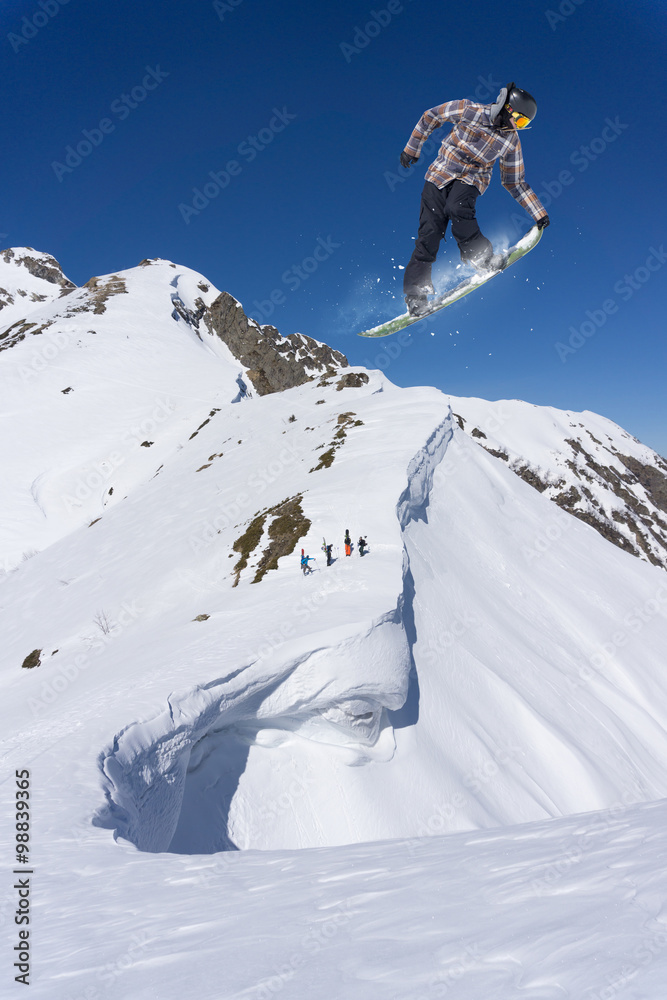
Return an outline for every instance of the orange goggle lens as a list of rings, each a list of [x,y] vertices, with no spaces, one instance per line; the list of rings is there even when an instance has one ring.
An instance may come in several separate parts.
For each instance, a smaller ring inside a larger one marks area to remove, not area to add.
[[[522,129],[529,125],[530,119],[516,111],[510,111],[512,117],[518,129]]]

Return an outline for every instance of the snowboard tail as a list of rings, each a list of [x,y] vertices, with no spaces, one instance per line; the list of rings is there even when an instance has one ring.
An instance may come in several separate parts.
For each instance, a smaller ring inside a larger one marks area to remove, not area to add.
[[[452,304],[480,287],[492,278],[501,273],[535,247],[541,238],[543,230],[534,225],[521,240],[507,251],[501,267],[482,275],[476,275],[466,278],[453,288],[443,293],[430,302],[426,311],[417,317],[407,312],[367,331],[361,332],[359,336],[372,338],[388,336],[431,316],[447,306]]]

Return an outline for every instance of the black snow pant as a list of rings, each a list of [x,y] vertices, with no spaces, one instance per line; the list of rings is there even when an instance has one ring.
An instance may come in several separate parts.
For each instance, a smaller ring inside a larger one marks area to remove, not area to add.
[[[412,256],[404,272],[404,295],[417,295],[433,291],[431,280],[431,265],[435,261],[441,240],[445,237],[447,223],[451,220],[452,233],[458,245],[462,261],[483,257],[492,252],[492,245],[481,233],[475,214],[475,203],[480,191],[476,187],[454,179],[441,189],[427,180],[422,193],[418,234]]]

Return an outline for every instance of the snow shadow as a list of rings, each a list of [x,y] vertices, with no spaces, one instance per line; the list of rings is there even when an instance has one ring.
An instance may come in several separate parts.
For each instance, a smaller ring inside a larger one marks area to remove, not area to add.
[[[417,637],[414,610],[415,587],[412,573],[408,566],[404,576],[404,589],[401,601],[401,616],[407,639],[410,653],[410,667],[408,691],[405,703],[399,710],[387,710],[388,720],[394,729],[401,729],[416,725],[419,719],[420,694],[419,679],[413,652]]]
[[[255,685],[239,683],[236,692],[229,694],[229,681],[238,681],[246,668],[235,670],[227,677],[195,690],[177,705],[168,700],[168,710],[150,721],[131,725],[114,739],[112,746],[100,756],[99,763],[105,779],[105,804],[94,817],[94,825],[113,830],[116,836],[132,843],[140,850],[149,852],[206,853],[238,849],[228,831],[230,806],[247,762],[251,741],[237,731],[236,724],[256,717],[263,701],[273,693],[293,668],[290,664],[278,678],[264,679],[263,683]]]
[[[231,804],[247,762],[250,746],[241,740],[232,728],[205,736],[192,750],[184,785],[182,802],[178,822],[168,849],[169,853],[186,854],[203,854],[239,850],[229,831],[229,815]]]

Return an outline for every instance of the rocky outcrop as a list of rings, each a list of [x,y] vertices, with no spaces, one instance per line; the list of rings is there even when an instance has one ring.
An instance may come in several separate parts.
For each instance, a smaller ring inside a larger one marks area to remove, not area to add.
[[[19,253],[18,255],[14,249],[9,248],[2,252],[2,259],[7,263],[13,263],[24,266],[31,275],[48,282],[60,286],[62,295],[66,294],[76,288],[75,284],[66,278],[57,260],[50,255],[40,252],[34,255]],[[31,251],[30,247],[25,250]]]
[[[52,325],[52,320],[40,325],[23,320],[19,320],[0,333],[0,351],[8,349],[25,339],[26,335],[38,335],[42,333]]]
[[[606,539],[625,551],[667,570],[667,461],[627,433],[609,422],[609,430],[615,431],[613,437],[608,433],[597,436],[581,421],[562,421],[569,431],[548,458],[532,454],[530,443],[526,452],[520,451],[511,417],[511,407],[525,404],[503,402],[495,407],[489,403],[488,422],[484,429],[460,416],[458,425],[491,454],[504,460],[515,473],[564,510],[593,527]],[[544,414],[539,406],[524,410],[526,419],[533,417],[536,440],[544,435]],[[505,438],[507,426],[511,430],[509,447]],[[550,410],[557,418],[560,411]],[[525,442],[532,441],[529,433]],[[493,440],[495,448],[488,443]]]
[[[209,331],[220,338],[244,367],[258,395],[265,395],[301,385],[320,375],[337,374],[341,368],[350,367],[347,358],[341,353],[307,336],[298,333],[282,336],[275,327],[268,325],[261,326],[246,316],[239,302],[229,294],[223,291],[204,312],[202,319]]]
[[[555,483],[524,464],[512,468],[535,488],[544,493],[563,509],[592,526],[605,538],[624,550],[667,570],[667,463],[656,454],[655,465],[642,462],[635,458],[610,451],[608,466],[597,460],[575,438],[564,442],[573,454],[566,462],[575,482],[560,479]],[[621,470],[612,463],[612,459],[623,464]]]

